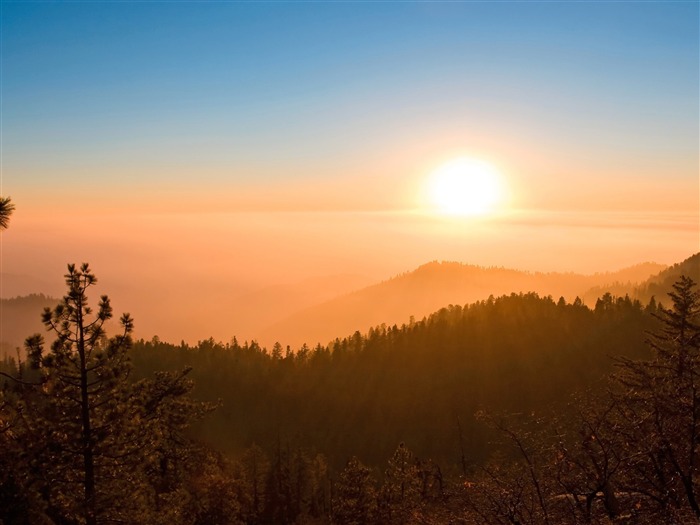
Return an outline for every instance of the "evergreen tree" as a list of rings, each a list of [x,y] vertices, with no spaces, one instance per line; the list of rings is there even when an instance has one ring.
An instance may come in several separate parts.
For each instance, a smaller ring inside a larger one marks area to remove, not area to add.
[[[9,197],[0,197],[0,231],[8,228],[9,224],[9,220],[11,215],[15,208]]]
[[[696,283],[684,275],[674,285],[670,294],[673,304],[671,309],[663,309],[659,317],[662,323],[662,330],[652,336],[649,342],[654,352],[653,360],[645,361],[619,360],[623,370],[618,379],[622,387],[619,397],[620,431],[635,454],[630,455],[628,484],[630,489],[646,493],[650,502],[658,507],[659,513],[671,520],[700,520],[700,486],[697,470],[700,463],[700,347],[700,293],[695,289]]]
[[[247,510],[246,521],[251,524],[255,524],[260,522],[263,510],[266,504],[265,495],[265,481],[269,473],[270,464],[266,454],[255,442],[245,452],[239,463],[242,494],[242,499]]]
[[[418,504],[421,488],[421,482],[413,453],[406,447],[404,443],[400,443],[398,447],[388,462],[388,467],[385,472],[385,481],[381,493],[381,509],[383,518],[386,522],[403,524],[408,522],[412,511]]]
[[[156,513],[162,525],[182,524],[201,525],[240,525],[252,523],[244,519],[239,497],[239,486],[227,463],[221,455],[207,450],[201,450],[195,456],[196,463],[190,463],[190,470],[185,477],[182,489],[169,493],[169,503],[165,510],[169,511],[169,517],[163,511]],[[153,519],[148,521],[153,524]]]
[[[66,279],[68,292],[59,305],[44,312],[42,320],[54,338],[49,351],[45,351],[43,337],[38,334],[27,339],[29,372],[23,364],[14,380],[14,392],[6,397],[0,420],[14,422],[11,434],[5,433],[25,461],[14,463],[24,492],[33,501],[32,505],[56,523],[84,523],[88,525],[111,522],[126,522],[143,519],[156,509],[159,492],[153,482],[154,464],[168,464],[176,450],[181,453],[183,449],[180,433],[192,418],[202,414],[207,407],[185,399],[193,384],[185,377],[188,372],[160,374],[154,378],[133,383],[129,380],[130,366],[128,353],[133,322],[127,313],[120,318],[121,333],[108,340],[103,326],[113,316],[109,298],[102,295],[96,313],[88,305],[88,290],[98,282],[86,263],[79,268],[69,264]],[[180,443],[178,450],[172,443]]]
[[[277,451],[266,481],[264,519],[267,523],[273,523],[282,525],[294,522],[294,517],[292,507],[292,485],[290,459],[290,454],[288,448],[284,451],[278,443]]]
[[[376,516],[377,508],[375,481],[372,476],[370,469],[361,463],[356,457],[352,457],[347,463],[340,475],[339,479],[335,486],[335,491],[333,499],[333,522],[343,525],[362,525],[373,523]]]

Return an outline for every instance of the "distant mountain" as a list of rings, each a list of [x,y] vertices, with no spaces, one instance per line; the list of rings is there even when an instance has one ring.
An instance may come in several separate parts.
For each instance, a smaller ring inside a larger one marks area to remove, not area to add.
[[[0,273],[0,287],[1,293],[0,298],[7,299],[15,297],[26,296],[34,294],[44,294],[56,296],[61,295],[63,283],[61,282],[52,283],[33,276],[19,274],[5,273]]]
[[[292,284],[271,286],[251,291],[232,298],[227,308],[223,309],[229,313],[228,319],[222,318],[219,324],[228,331],[228,338],[235,334],[240,339],[251,339],[257,335],[267,326],[287,317],[295,312],[365,287],[371,282],[369,278],[354,274],[341,274],[315,277]],[[263,341],[267,346],[271,346],[274,342]]]
[[[502,268],[488,268],[454,262],[440,262],[434,261],[421,266],[415,270],[380,283],[308,308],[272,325],[263,332],[261,341],[275,340],[295,346],[305,343],[313,345],[318,342],[325,344],[333,338],[383,324],[390,325],[408,323],[411,317],[419,319],[449,304],[461,305],[499,295],[523,292],[535,292],[543,296],[551,295],[556,299],[562,296],[569,301],[593,288],[622,282],[629,284],[630,289],[662,270],[666,266],[653,263],[643,263],[616,272],[585,275],[570,273],[532,273]],[[589,299],[592,305],[597,296]]]
[[[0,354],[14,354],[16,348],[22,347],[25,339],[32,334],[45,332],[45,328],[41,322],[41,315],[45,307],[52,307],[58,304],[58,300],[42,294],[31,294],[27,296],[8,299],[0,299]]]
[[[296,283],[264,287],[204,281],[196,279],[181,279],[176,286],[163,287],[155,284],[147,289],[100,280],[99,292],[110,296],[117,316],[126,311],[135,318],[135,337],[150,339],[155,335],[164,340],[179,342],[183,339],[192,343],[212,337],[225,342],[235,335],[242,340],[249,340],[258,335],[263,328],[300,310],[368,285],[372,281],[367,277],[354,274],[334,274],[307,279]],[[0,312],[0,341],[14,352],[14,347],[22,345],[26,337],[42,329],[40,314],[46,304],[36,298],[45,297],[51,301],[50,296],[61,297],[65,292],[62,280],[52,284],[39,279],[20,275],[2,274],[3,308]],[[108,333],[112,334],[112,327],[108,326]]]

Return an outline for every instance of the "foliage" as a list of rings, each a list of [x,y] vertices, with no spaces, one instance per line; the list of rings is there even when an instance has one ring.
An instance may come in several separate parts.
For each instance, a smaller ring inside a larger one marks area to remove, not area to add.
[[[592,308],[533,294],[513,294],[465,306],[450,306],[425,319],[399,327],[380,326],[322,346],[291,351],[279,344],[269,353],[254,342],[221,344],[208,339],[195,346],[166,344],[156,339],[130,344],[131,319],[123,316],[121,334],[108,340],[102,327],[113,316],[109,300],[103,296],[94,314],[88,306],[87,291],[97,282],[87,266],[67,272],[68,295],[43,318],[55,339],[47,352],[40,336],[27,339],[28,360],[3,359],[0,371],[7,378],[0,400],[0,518],[11,523],[59,523],[296,524],[462,523],[535,524],[688,523],[697,521],[698,408],[697,383],[700,298],[691,279],[680,279],[675,286],[670,309],[604,293]],[[222,408],[195,429],[199,437],[224,446],[229,457],[192,442],[185,431],[190,422],[200,419],[221,396]],[[611,384],[602,379],[614,369],[608,356],[614,354],[618,372]],[[490,413],[516,413],[513,417],[474,416],[483,407]],[[193,402],[188,395],[192,389],[211,404]],[[570,401],[569,393],[591,391]],[[644,331],[649,333],[649,347],[644,348]]]
[[[9,224],[10,217],[15,209],[14,205],[9,197],[0,197],[0,231],[4,230],[8,228]]]
[[[684,260],[667,268],[640,285],[634,292],[634,296],[646,302],[653,297],[665,303],[664,306],[670,306],[671,303],[667,302],[668,294],[674,292],[673,286],[681,277],[686,276],[691,278],[697,282],[700,278],[700,253],[697,253]]]
[[[697,476],[700,434],[700,296],[692,279],[683,276],[674,285],[670,297],[674,307],[655,314],[661,323],[660,328],[650,334],[649,344],[654,353],[649,360],[640,360],[618,357],[619,373],[613,376],[609,393],[579,404],[578,422],[572,425],[571,420],[560,415],[558,419],[564,423],[539,424],[540,432],[534,433],[522,424],[498,422],[497,428],[518,446],[516,460],[502,460],[467,485],[473,490],[464,495],[484,522],[516,524],[563,523],[594,523],[683,524],[700,522],[698,499],[700,487]],[[605,311],[610,303],[609,298],[601,298],[596,310]]]
[[[379,509],[382,523],[406,523],[419,501],[420,489],[420,480],[416,463],[413,454],[402,441],[388,462],[388,466],[385,472],[385,481],[381,489]]]
[[[634,452],[629,461],[628,479],[623,481],[630,490],[638,488],[640,480],[644,480],[643,488],[645,505],[655,507],[661,515],[677,515],[679,520],[688,520],[690,515],[700,520],[700,484],[697,477],[700,448],[700,293],[695,289],[696,283],[683,275],[673,286],[674,291],[669,294],[674,308],[663,310],[660,318],[663,324],[660,332],[651,335],[649,342],[654,352],[653,358],[647,361],[620,360],[621,372],[617,378],[620,390],[616,391],[621,429],[627,444]]]
[[[568,394],[590,387],[614,370],[609,355],[648,356],[644,333],[658,322],[642,305],[626,298],[612,298],[598,313],[581,304],[569,304],[531,294],[515,294],[464,306],[449,306],[424,319],[402,326],[377,326],[364,335],[359,333],[333,343],[286,355],[281,345],[273,355],[253,342],[218,343],[210,339],[193,346],[168,344],[160,341],[138,341],[131,352],[136,374],[144,378],[162,366],[176,369],[191,365],[196,385],[194,393],[199,399],[222,400],[222,407],[196,429],[199,436],[235,457],[255,441],[272,457],[278,440],[299,439],[327,455],[331,468],[342,471],[348,458],[356,454],[372,468],[379,468],[403,439],[421,458],[431,458],[450,472],[457,469],[461,459],[457,419],[461,421],[466,464],[473,464],[487,458],[492,432],[475,420],[474,414],[479,408],[528,412],[541,406],[555,406],[567,411]]]
[[[3,480],[3,492],[15,490],[29,501],[32,512],[58,523],[86,523],[131,522],[155,509],[162,494],[154,472],[154,465],[166,465],[188,449],[182,433],[192,419],[201,415],[209,408],[186,398],[193,385],[186,377],[188,371],[163,373],[134,383],[129,378],[131,368],[128,353],[133,322],[127,313],[120,318],[121,333],[108,340],[103,326],[112,316],[112,308],[106,295],[101,297],[96,312],[88,305],[87,291],[98,282],[86,263],[79,268],[69,264],[66,276],[67,294],[55,308],[44,310],[43,322],[54,338],[49,350],[45,350],[43,337],[38,334],[27,339],[27,362],[20,365],[15,375],[3,374],[9,378],[3,393],[0,420],[7,426],[2,435],[11,452],[17,452],[17,462],[4,448],[2,459],[11,466],[12,478]],[[178,490],[179,480],[168,491]]]
[[[345,525],[361,525],[374,522],[377,511],[377,497],[374,479],[370,469],[361,463],[357,458],[353,456],[339,475],[338,480],[335,486],[333,504],[333,516],[334,522]]]

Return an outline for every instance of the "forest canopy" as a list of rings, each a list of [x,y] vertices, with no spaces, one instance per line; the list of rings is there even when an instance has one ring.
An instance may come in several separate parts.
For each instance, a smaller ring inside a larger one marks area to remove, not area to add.
[[[0,516],[6,523],[244,523],[440,523],[457,519],[464,523],[610,523],[634,518],[634,523],[686,522],[698,518],[695,450],[700,434],[694,422],[700,339],[700,298],[693,280],[683,276],[674,283],[666,308],[653,298],[647,303],[604,293],[591,309],[578,299],[572,302],[521,292],[464,305],[450,305],[421,320],[398,326],[381,325],[322,346],[292,348],[276,344],[268,350],[252,342],[204,340],[194,346],[130,339],[133,322],[127,314],[120,318],[121,332],[108,339],[103,326],[113,315],[110,300],[103,295],[94,309],[86,295],[98,282],[88,266],[68,266],[66,296],[55,306],[46,308],[42,320],[52,338],[48,349],[40,334],[27,338],[25,359],[2,360]]]

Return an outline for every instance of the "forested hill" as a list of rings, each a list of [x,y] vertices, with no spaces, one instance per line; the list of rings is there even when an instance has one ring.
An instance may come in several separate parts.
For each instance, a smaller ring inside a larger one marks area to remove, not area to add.
[[[402,440],[420,457],[432,458],[445,467],[458,465],[460,448],[457,420],[461,421],[465,451],[469,461],[481,461],[488,453],[484,427],[473,420],[478,409],[541,412],[565,406],[572,391],[602,388],[599,380],[613,368],[610,356],[646,356],[645,333],[657,323],[649,308],[625,298],[605,297],[592,310],[579,302],[573,304],[530,293],[493,298],[466,306],[449,306],[420,321],[402,326],[381,326],[323,346],[285,351],[278,344],[270,353],[253,344],[219,344],[210,339],[194,347],[176,346],[157,341],[136,343],[132,353],[137,375],[144,376],[163,368],[193,367],[192,377],[196,382],[195,396],[209,400],[221,399],[222,404],[199,429],[200,436],[221,450],[236,454],[254,442],[270,450],[282,443],[312,447],[328,455],[332,465],[340,467],[352,454],[373,465],[380,465]]]
[[[700,253],[696,253],[683,261],[664,269],[657,274],[651,276],[635,286],[632,282],[626,282],[621,279],[602,286],[595,286],[583,295],[582,299],[591,303],[606,293],[610,293],[619,296],[629,295],[633,298],[648,304],[652,297],[669,307],[670,301],[667,294],[672,291],[673,284],[683,275],[691,278],[696,282],[700,282]]]
[[[326,343],[341,334],[347,334],[383,323],[402,324],[412,316],[419,319],[448,304],[463,304],[505,294],[524,292],[536,292],[541,295],[563,296],[570,302],[578,296],[590,304],[617,283],[625,286],[618,289],[619,295],[632,292],[635,286],[661,271],[665,266],[653,263],[643,263],[616,272],[587,275],[568,273],[532,273],[503,268],[488,268],[454,262],[439,262],[435,261],[386,281],[303,310],[271,326],[260,334],[260,341],[281,341],[296,345]],[[595,295],[586,292],[595,287]]]
[[[691,278],[696,282],[700,282],[700,253],[697,253],[687,259],[662,271],[658,275],[653,276],[643,283],[635,290],[634,295],[642,301],[648,301],[653,297],[670,307],[670,301],[667,294],[672,291],[673,284],[683,275]]]

